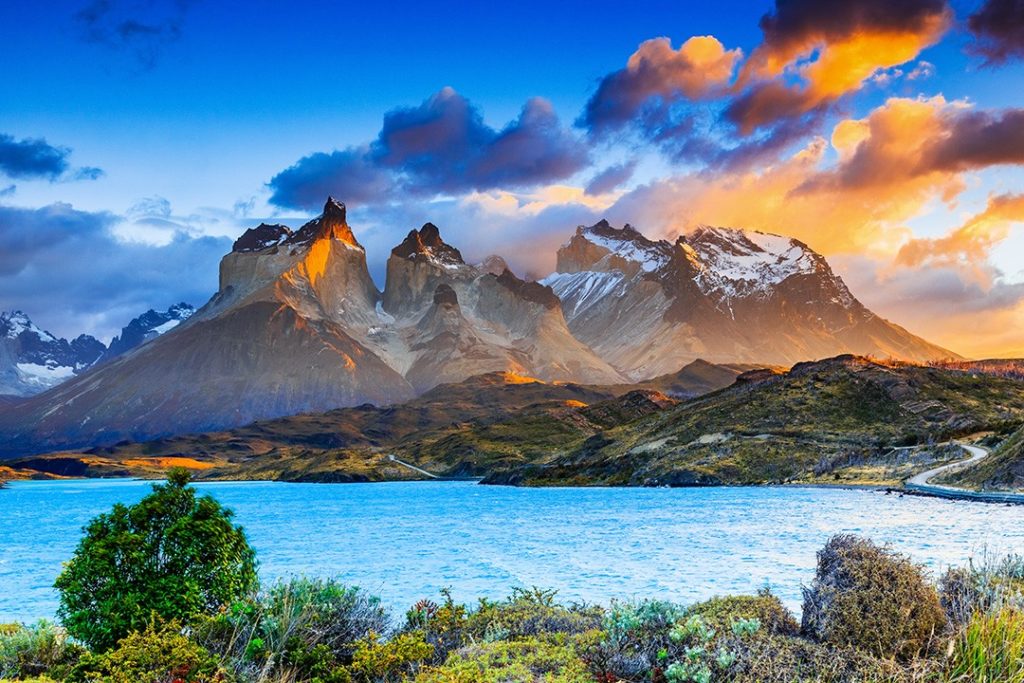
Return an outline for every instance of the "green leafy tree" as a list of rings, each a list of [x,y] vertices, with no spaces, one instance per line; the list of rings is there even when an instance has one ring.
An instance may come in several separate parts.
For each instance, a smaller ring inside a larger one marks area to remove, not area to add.
[[[111,512],[97,516],[85,529],[85,536],[55,583],[62,597],[58,615],[69,633],[96,651],[106,651],[130,633],[144,630],[155,614],[165,620],[178,620],[186,625],[200,615],[210,614],[257,589],[256,557],[241,527],[232,524],[232,513],[210,496],[197,496],[186,470],[171,470],[166,483],[153,485],[153,492],[134,505],[116,504]]]

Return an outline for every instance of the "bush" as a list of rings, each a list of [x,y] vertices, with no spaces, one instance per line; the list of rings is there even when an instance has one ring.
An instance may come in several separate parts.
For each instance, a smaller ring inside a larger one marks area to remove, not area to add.
[[[956,627],[964,627],[976,613],[997,612],[1005,608],[1024,609],[1024,558],[1012,555],[996,561],[986,556],[977,565],[972,561],[967,568],[951,568],[942,577],[939,588],[942,605],[951,624]]]
[[[174,621],[159,624],[153,620],[144,631],[130,634],[118,642],[117,647],[99,655],[86,655],[75,668],[68,680],[77,683],[93,681],[107,683],[208,683],[225,680],[225,672],[217,658],[183,634],[181,623]]]
[[[973,616],[963,633],[955,639],[944,679],[950,683],[1024,683],[1024,612],[1011,609],[1003,609],[994,613],[978,613]]]
[[[145,628],[154,613],[164,620],[176,619],[188,624],[204,613],[211,613],[256,589],[256,560],[241,528],[231,524],[231,513],[209,496],[197,497],[185,470],[171,472],[165,485],[153,485],[153,492],[134,506],[115,505],[112,511],[91,520],[75,553],[55,583],[62,597],[58,614],[69,633],[96,651],[108,650],[129,633]]]
[[[879,657],[908,659],[927,650],[947,621],[935,590],[927,581],[922,569],[903,556],[855,536],[842,535],[833,537],[819,553],[816,577],[810,587],[804,589],[802,630],[818,641],[842,647],[856,647]]]
[[[555,602],[556,591],[514,589],[510,597],[502,602],[481,601],[479,608],[468,616],[467,629],[472,639],[477,641],[514,640],[548,634],[579,634],[600,628],[605,612],[599,607],[576,604],[564,606]]]
[[[792,614],[770,590],[764,589],[755,596],[738,596],[716,597],[704,602],[693,605],[687,610],[687,614],[697,614],[703,617],[711,626],[720,630],[728,630],[739,620],[748,620],[755,619],[762,625],[764,633],[791,635],[799,633],[800,625]]]
[[[64,631],[45,621],[41,621],[33,626],[4,625],[0,632],[0,680],[29,677],[48,673],[61,678],[84,652],[81,648],[67,641]]]
[[[581,640],[589,637],[585,636],[554,638],[528,638],[511,642],[505,641],[486,643],[467,647],[452,655],[444,665],[425,668],[415,679],[416,683],[542,683],[593,683],[593,678],[580,658]]]
[[[339,670],[352,663],[357,644],[371,633],[384,633],[388,628],[390,618],[378,599],[356,588],[345,586],[335,581],[299,578],[277,584],[261,595],[236,603],[196,627],[196,639],[208,648],[224,657],[239,676],[250,678],[288,672],[303,680],[320,678],[326,683],[332,676],[343,677]]]
[[[377,635],[371,633],[357,644],[350,669],[353,675],[353,679],[362,683],[397,683],[414,674],[421,663],[433,654],[433,647],[426,642],[422,632],[399,633],[388,641],[381,641]]]

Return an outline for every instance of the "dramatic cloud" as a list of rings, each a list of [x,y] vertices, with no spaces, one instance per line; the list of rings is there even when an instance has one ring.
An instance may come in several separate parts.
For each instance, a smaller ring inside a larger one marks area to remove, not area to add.
[[[216,291],[218,259],[230,249],[231,239],[204,237],[195,238],[179,233],[164,246],[122,241],[115,236],[114,228],[122,219],[111,214],[79,211],[66,204],[54,204],[36,209],[0,206],[0,240],[5,246],[0,252],[0,310],[21,309],[40,325],[64,337],[89,331],[108,338],[130,320],[151,307],[162,308],[182,300],[201,305]]]
[[[318,206],[328,194],[366,203],[385,201],[399,192],[425,196],[461,193],[498,188],[523,188],[561,180],[574,174],[589,164],[588,149],[577,137],[562,127],[549,102],[538,98],[527,101],[517,119],[498,131],[485,124],[479,108],[447,86],[417,107],[396,109],[386,114],[378,138],[369,145],[307,156],[272,178],[269,185],[273,193],[270,201],[278,206],[308,209]]]
[[[163,49],[180,38],[186,16],[194,0],[92,0],[73,16],[84,40],[129,53],[144,68],[152,68],[156,63]]]
[[[834,168],[809,178],[801,189],[891,187],[898,183],[902,186],[917,178],[928,178],[928,182],[948,181],[946,195],[951,197],[960,191],[959,173],[995,165],[1024,163],[1024,109],[1010,109],[998,111],[974,111],[961,102],[949,102],[940,96],[928,99],[892,98],[864,119],[841,121],[833,132],[833,143],[840,155],[840,161]]]
[[[586,195],[598,195],[613,191],[630,180],[635,171],[637,164],[636,160],[610,166],[601,171],[590,180],[585,189]]]
[[[699,100],[722,94],[742,54],[741,49],[726,50],[720,41],[711,36],[690,37],[677,51],[672,49],[670,39],[662,37],[646,41],[628,58],[626,67],[603,78],[594,94],[587,103],[578,124],[587,128],[592,134],[601,135],[624,127],[632,122],[646,110],[664,109],[679,100]]]
[[[1011,59],[1024,57],[1024,0],[986,0],[983,4],[968,20],[968,25],[978,42],[970,47],[973,52],[983,55],[990,66]]]
[[[951,25],[952,13],[944,0],[858,0],[777,0],[775,12],[762,17],[763,42],[743,65],[740,76],[740,85],[754,84],[730,105],[725,115],[745,134],[781,119],[802,115],[832,103],[843,96],[858,89],[877,72],[912,60],[925,48],[937,42]]]

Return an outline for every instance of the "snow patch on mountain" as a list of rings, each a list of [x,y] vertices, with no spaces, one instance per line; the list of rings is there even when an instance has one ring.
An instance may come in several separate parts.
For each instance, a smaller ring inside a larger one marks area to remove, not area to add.
[[[543,285],[550,286],[558,297],[570,307],[568,312],[570,316],[578,315],[591,306],[598,304],[614,292],[616,288],[624,282],[625,276],[619,271],[602,272],[594,271],[581,271],[574,273],[554,273],[539,281]]]

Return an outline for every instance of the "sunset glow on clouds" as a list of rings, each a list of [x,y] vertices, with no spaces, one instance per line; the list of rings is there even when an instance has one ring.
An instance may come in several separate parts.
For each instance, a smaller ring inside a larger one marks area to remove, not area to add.
[[[112,195],[135,182],[103,159],[94,161],[71,139],[59,139],[44,128],[0,126],[0,234],[8,241],[24,220],[43,221],[47,234],[81,230],[83,220],[102,235],[109,252],[145,247],[191,258],[190,268],[215,270],[224,239],[263,217],[300,221],[332,194],[344,200],[378,277],[389,249],[411,228],[430,220],[471,259],[501,252],[522,273],[544,275],[554,266],[554,251],[578,225],[607,217],[617,225],[628,222],[652,237],[671,237],[702,223],[762,230],[796,237],[827,256],[866,305],[932,341],[972,356],[1024,355],[1024,149],[1024,96],[1019,91],[1024,53],[1024,17],[1017,0],[776,0],[754,10],[665,17],[616,50],[577,46],[578,34],[555,35],[543,67],[522,68],[527,52],[479,81],[458,70],[432,72],[430,87],[403,89],[393,102],[366,107],[360,126],[348,126],[353,114],[338,115],[306,135],[300,127],[260,128],[239,143],[253,162],[216,161],[242,177],[215,207],[201,187],[180,191],[202,162],[112,205],[93,204],[88,184]],[[32,306],[32,295],[55,297],[37,274],[39,262],[59,258],[76,239],[24,241],[0,277],[0,308]],[[188,22],[203,18],[198,2],[185,14],[175,13],[154,44],[122,46],[87,38],[90,49],[124,49],[139,60],[136,82],[160,71],[161,59],[189,40]],[[374,87],[385,89],[414,69],[423,50],[369,82],[333,81],[325,71],[323,85],[335,107],[352,107]],[[68,300],[65,315],[108,329],[97,300]],[[587,78],[559,82],[559,63],[598,59]],[[139,200],[176,194],[186,197],[146,214]],[[167,302],[201,296],[199,283],[186,293],[167,282]],[[45,206],[73,198],[76,212],[40,212]],[[320,62],[301,56],[289,79]],[[567,11],[566,26],[599,29]],[[529,71],[528,86],[512,87],[519,67]],[[270,112],[296,98],[280,97],[265,105]],[[428,50],[442,55],[448,44],[439,39]],[[264,79],[276,83],[287,78],[270,69]]]

